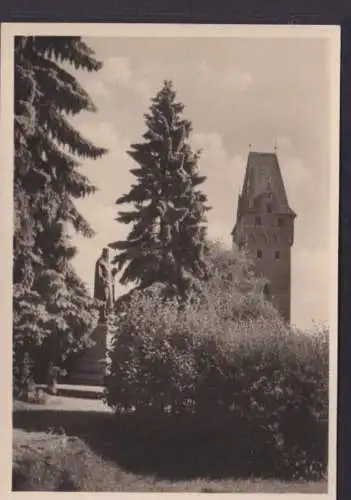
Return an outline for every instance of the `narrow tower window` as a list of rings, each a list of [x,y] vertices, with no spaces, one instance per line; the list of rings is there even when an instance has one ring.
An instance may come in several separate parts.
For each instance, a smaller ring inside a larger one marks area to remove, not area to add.
[[[261,225],[261,218],[262,217],[259,216],[255,217],[255,225]]]
[[[268,284],[265,284],[264,287],[263,291],[264,295],[267,300],[270,300],[271,296],[270,288],[269,288]]]
[[[257,258],[260,258],[258,259],[262,258],[262,250],[258,249],[260,250],[257,250]]]
[[[267,213],[272,213],[272,206],[273,205],[269,204],[267,206]]]
[[[280,217],[278,219],[278,225],[279,227],[283,227],[284,225],[284,219]]]
[[[275,254],[275,259],[278,260],[280,259],[280,251],[276,251]]]

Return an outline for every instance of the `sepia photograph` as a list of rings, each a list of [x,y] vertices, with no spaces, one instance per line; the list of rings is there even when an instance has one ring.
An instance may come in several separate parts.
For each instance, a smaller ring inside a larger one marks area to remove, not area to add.
[[[340,30],[332,26],[238,26],[14,23],[1,26],[1,110],[6,169],[2,168],[3,249],[12,261],[2,304],[6,326],[2,349],[12,351],[9,396],[11,465],[8,479],[11,491],[298,494],[336,498],[337,310]]]

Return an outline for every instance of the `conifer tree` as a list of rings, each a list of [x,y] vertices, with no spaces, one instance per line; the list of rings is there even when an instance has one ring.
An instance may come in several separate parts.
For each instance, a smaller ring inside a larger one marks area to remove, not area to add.
[[[130,204],[133,208],[129,211],[120,211],[117,220],[125,224],[134,224],[126,241],[117,242],[112,246],[119,252],[114,261],[118,270],[123,270],[120,282],[124,284],[131,283],[142,289],[146,288],[155,283],[162,283],[174,294],[184,298],[187,292],[204,274],[204,262],[203,257],[206,235],[206,212],[210,209],[206,205],[207,198],[198,188],[206,178],[200,175],[198,169],[199,151],[193,152],[189,143],[189,136],[192,131],[192,123],[181,116],[185,105],[176,101],[176,94],[171,81],[165,81],[163,87],[152,100],[149,112],[145,115],[146,131],[143,135],[144,142],[132,145],[129,154],[139,166],[131,171],[136,180],[129,193],[122,196],[117,200],[116,204]]]
[[[76,252],[70,241],[69,233],[70,227],[87,237],[94,235],[92,229],[77,209],[74,200],[94,193],[96,189],[79,169],[78,158],[98,159],[106,152],[85,139],[69,122],[69,116],[77,115],[81,111],[95,111],[95,107],[89,96],[69,70],[70,66],[81,70],[98,71],[102,64],[95,59],[93,51],[78,37],[59,37],[16,37],[15,42],[15,104],[14,131],[15,154],[14,175],[14,235],[13,242],[14,322],[13,327],[16,370],[24,358],[35,362],[38,352],[45,353],[45,362],[60,362],[69,352],[82,348],[95,323],[96,316],[93,299],[90,298],[85,286],[75,273],[71,261]]]

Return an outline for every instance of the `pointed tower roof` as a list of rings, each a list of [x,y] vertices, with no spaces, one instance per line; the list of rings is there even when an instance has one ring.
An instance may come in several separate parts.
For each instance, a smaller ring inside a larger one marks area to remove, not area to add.
[[[244,182],[240,198],[240,205],[242,209],[254,207],[255,201],[263,195],[269,194],[273,196],[279,208],[279,212],[294,215],[294,213],[289,206],[285,188],[278,160],[276,153],[269,153],[253,152],[249,152]]]

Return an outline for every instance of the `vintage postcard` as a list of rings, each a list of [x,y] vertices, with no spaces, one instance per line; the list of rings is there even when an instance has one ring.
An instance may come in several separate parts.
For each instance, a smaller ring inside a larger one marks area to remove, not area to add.
[[[266,26],[14,23],[1,25],[2,229],[2,251],[9,264],[3,270],[2,300],[4,328],[2,339],[3,408],[1,425],[7,460],[1,471],[4,492],[63,492],[224,493],[267,496],[290,494],[291,498],[336,498],[337,348],[340,32],[337,26]]]

